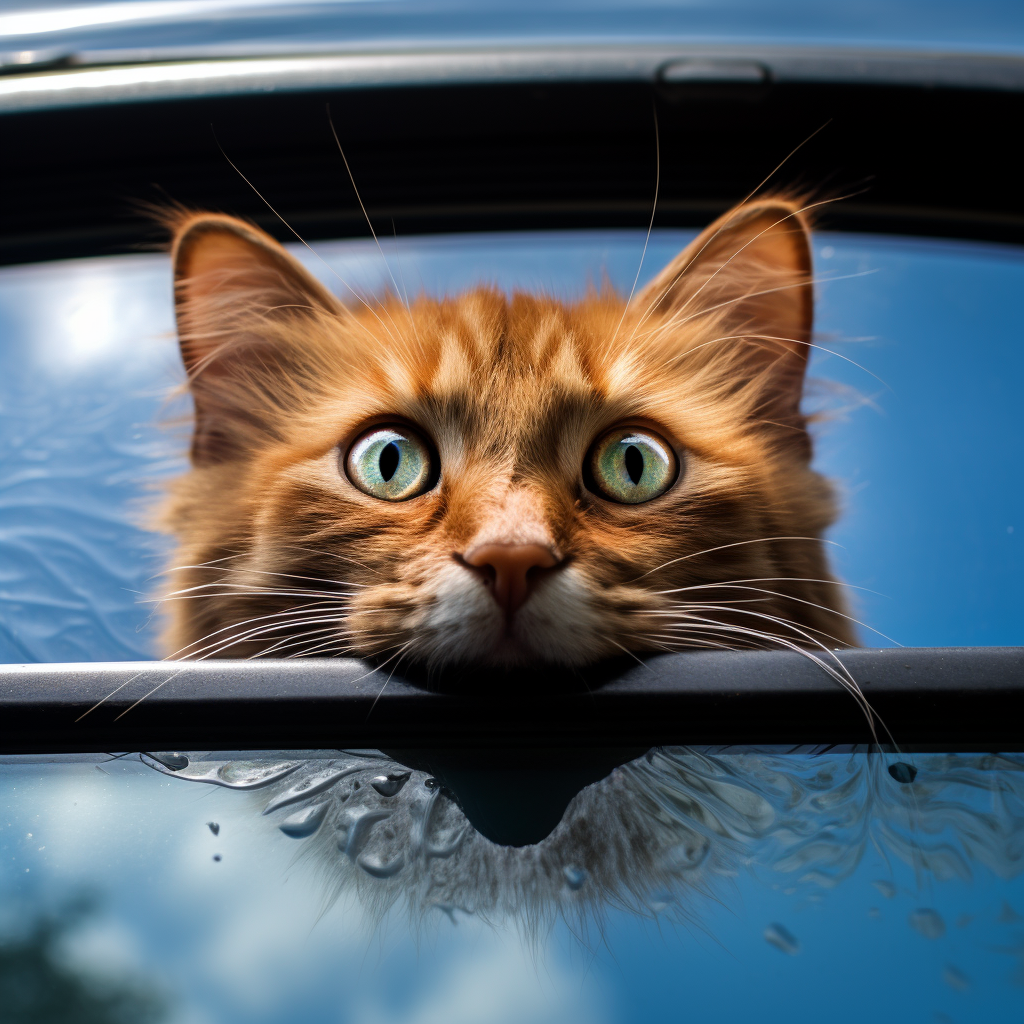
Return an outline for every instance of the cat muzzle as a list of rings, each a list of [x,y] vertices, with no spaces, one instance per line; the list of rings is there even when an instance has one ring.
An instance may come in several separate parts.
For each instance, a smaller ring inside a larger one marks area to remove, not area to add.
[[[528,599],[541,578],[563,563],[549,548],[536,544],[501,544],[491,543],[477,547],[456,559],[479,577],[509,621]]]

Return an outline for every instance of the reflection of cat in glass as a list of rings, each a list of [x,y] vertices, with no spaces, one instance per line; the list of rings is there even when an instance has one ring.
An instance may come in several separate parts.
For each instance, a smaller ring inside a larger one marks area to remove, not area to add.
[[[819,539],[835,515],[830,488],[809,466],[811,446],[800,404],[813,312],[808,224],[798,202],[771,196],[743,204],[721,217],[628,302],[607,291],[570,305],[543,296],[474,290],[454,298],[338,302],[273,240],[241,221],[213,214],[182,214],[175,223],[174,258],[181,346],[195,408],[191,471],[175,483],[162,511],[162,524],[178,538],[165,649],[176,657],[355,656],[425,665],[546,663],[578,665],[614,654],[697,648],[849,645],[855,640]]]
[[[918,884],[970,878],[977,869],[1008,880],[1022,871],[1021,824],[1024,819],[1024,758],[1014,754],[916,754],[912,766],[875,753],[843,753],[835,750],[721,752],[670,747],[654,749],[576,794],[551,834],[523,848],[497,845],[476,831],[439,780],[378,754],[339,752],[329,760],[281,760],[235,762],[149,763],[166,774],[253,793],[255,813],[302,846],[323,881],[328,901],[349,892],[376,918],[398,904],[417,922],[440,910],[452,916],[464,911],[495,922],[509,919],[530,930],[565,916],[582,936],[610,907],[699,923],[708,901],[721,898],[729,881],[741,868],[767,872],[769,878],[805,895],[829,889],[850,876],[868,852],[880,852],[885,862],[911,865]]]

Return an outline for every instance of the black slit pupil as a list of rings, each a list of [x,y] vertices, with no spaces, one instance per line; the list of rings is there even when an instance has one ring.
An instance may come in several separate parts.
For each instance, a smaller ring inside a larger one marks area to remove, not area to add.
[[[630,445],[626,450],[624,456],[625,468],[633,484],[637,485],[642,477],[644,470],[644,459],[642,454],[636,446]]]
[[[400,459],[400,451],[397,445],[393,441],[382,448],[379,458],[379,469],[382,477],[385,482],[389,482],[394,475],[398,467]]]

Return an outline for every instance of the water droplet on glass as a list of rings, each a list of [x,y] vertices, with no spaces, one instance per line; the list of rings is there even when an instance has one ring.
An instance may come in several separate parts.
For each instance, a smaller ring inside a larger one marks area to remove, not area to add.
[[[338,833],[337,844],[338,849],[354,861],[370,837],[370,832],[376,823],[391,816],[392,811],[375,810],[365,807],[352,807],[345,812],[337,826]]]
[[[789,955],[796,955],[800,950],[800,943],[782,924],[774,923],[765,928],[764,937],[769,944]]]
[[[580,889],[586,881],[588,876],[587,872],[583,869],[572,865],[568,865],[563,868],[563,873],[566,883],[571,890],[576,891]]]
[[[373,857],[365,855],[358,858],[357,863],[363,870],[375,878],[384,879],[394,876],[404,867],[405,860],[403,855],[399,854],[392,861],[384,863],[379,857]]]
[[[945,924],[941,916],[935,910],[928,908],[921,908],[909,913],[908,922],[912,928],[924,937],[930,939],[937,939],[943,936],[946,930]]]
[[[893,779],[902,784],[910,784],[915,780],[917,773],[917,769],[913,766],[904,762],[897,762],[888,766],[888,772]]]
[[[208,821],[206,824],[210,831],[214,836],[218,836],[220,831],[220,827],[219,823],[212,821]]]
[[[382,797],[392,797],[398,794],[410,777],[411,772],[407,772],[401,773],[393,773],[372,778],[370,784]]]
[[[897,894],[897,888],[891,881],[885,880],[876,880],[871,883],[880,894],[887,899],[893,899]]]
[[[688,871],[700,866],[706,858],[710,850],[710,841],[705,837],[694,835],[686,840],[673,846],[661,859],[661,867],[665,870],[672,872]]]
[[[314,771],[304,776],[296,783],[274,797],[266,806],[263,813],[268,814],[283,807],[317,795],[334,786],[337,782],[359,770],[349,767],[339,769],[332,767]]]
[[[958,969],[951,965],[947,965],[943,971],[943,980],[951,987],[958,991],[967,991],[970,986],[970,979]]]
[[[200,774],[190,775],[195,781],[207,782],[231,789],[246,790],[262,788],[270,785],[295,771],[301,766],[301,762],[248,762],[242,761],[210,766],[199,764],[195,767]]]
[[[171,771],[179,771],[189,766],[189,759],[186,755],[176,752],[158,752],[149,754],[150,757]]]
[[[316,832],[323,820],[329,805],[328,801],[304,808],[287,817],[279,826],[280,831],[291,838],[298,839],[306,838]]]

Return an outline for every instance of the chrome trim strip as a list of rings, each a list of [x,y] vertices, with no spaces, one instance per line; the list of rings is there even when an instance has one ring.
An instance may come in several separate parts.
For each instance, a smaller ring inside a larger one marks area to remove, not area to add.
[[[25,74],[8,73],[0,77],[0,114],[109,104],[256,94],[279,91],[312,91],[367,87],[535,82],[606,81],[727,82],[755,82],[763,77],[778,82],[809,82],[970,88],[1024,91],[1024,56],[803,47],[708,45],[695,46],[551,47],[283,56],[212,60],[182,60],[78,67]]]

